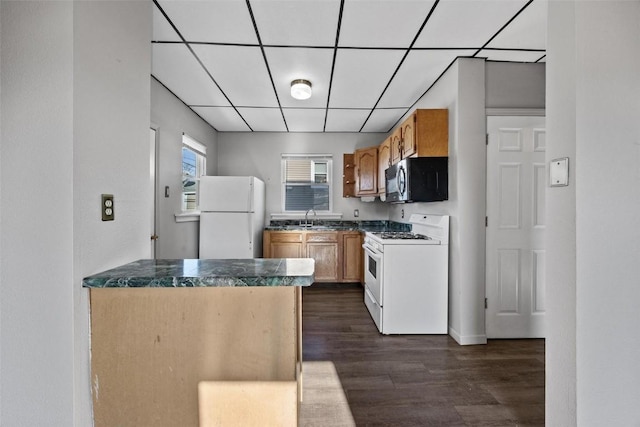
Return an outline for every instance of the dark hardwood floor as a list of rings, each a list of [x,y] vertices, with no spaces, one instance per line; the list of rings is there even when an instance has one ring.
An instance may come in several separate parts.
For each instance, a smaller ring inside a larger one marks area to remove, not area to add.
[[[461,346],[447,335],[401,335],[387,336],[379,334],[364,305],[362,288],[358,286],[342,288],[312,286],[303,290],[303,402],[300,408],[300,426],[392,425],[397,426],[544,426],[544,340],[490,340],[487,345]]]

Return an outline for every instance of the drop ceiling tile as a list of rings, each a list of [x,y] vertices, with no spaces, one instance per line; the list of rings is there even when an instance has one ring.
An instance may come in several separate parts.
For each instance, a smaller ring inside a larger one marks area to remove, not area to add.
[[[526,4],[526,0],[444,0],[439,3],[429,21],[423,30],[414,47],[445,47],[480,48]]]
[[[407,111],[407,109],[386,109],[376,108],[362,130],[364,132],[383,132],[385,133],[391,131],[394,126],[398,123],[400,119]]]
[[[234,106],[273,107],[278,107],[278,105],[261,50],[257,47],[250,47],[207,45],[191,45],[197,55]]]
[[[337,54],[330,100],[330,108],[360,108],[365,109],[373,107],[385,88],[403,55],[405,51],[396,50],[340,49]]]
[[[192,107],[193,110],[218,131],[224,132],[227,131],[231,132],[232,131],[251,131],[247,125],[232,107]]]
[[[329,109],[327,115],[327,121],[325,129],[328,132],[359,132],[361,128],[368,116],[371,110],[367,109]]]
[[[322,132],[324,127],[325,113],[325,109],[283,109],[288,127],[290,132]]]
[[[216,86],[192,54],[184,44],[168,44],[154,43],[152,47],[152,75],[168,88],[187,105],[207,105],[228,106],[229,104]]]
[[[541,52],[501,50],[496,50],[484,49],[478,53],[477,57],[483,57],[490,61],[526,62],[535,62],[543,56],[546,52]]]
[[[282,114],[280,108],[238,108],[239,112],[249,124],[253,131],[276,132],[287,132]]]
[[[339,42],[339,46],[378,47],[398,47],[407,48],[413,40],[432,7],[435,1],[396,0],[392,1],[368,0],[364,1],[345,1]]]
[[[235,0],[217,0],[213,1],[191,0],[159,0],[158,2],[178,30],[187,41],[200,42],[234,43],[247,44],[256,44],[257,40],[246,2]]]
[[[262,43],[266,45],[309,46],[334,46],[335,42],[339,12],[340,0],[252,0],[251,5]]]
[[[379,107],[386,108],[399,108],[403,107],[407,108],[414,104],[436,80],[449,65],[459,56],[470,56],[474,54],[476,50],[412,50],[407,57],[379,103]]]
[[[264,48],[282,107],[307,108],[326,108],[333,57],[333,49],[272,48]],[[312,83],[312,97],[306,100],[298,100],[291,97],[290,93],[291,81],[297,79],[306,79]]]
[[[517,49],[546,49],[546,30],[547,0],[535,0],[521,13],[502,31],[486,47],[498,48]]]
[[[157,41],[181,41],[178,35],[158,8],[154,3],[153,10],[153,36],[152,40]]]

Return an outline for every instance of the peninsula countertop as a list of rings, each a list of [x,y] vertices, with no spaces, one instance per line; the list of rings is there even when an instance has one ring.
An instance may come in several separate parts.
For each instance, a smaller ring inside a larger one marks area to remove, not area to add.
[[[314,260],[309,258],[300,258],[265,259],[143,259],[83,278],[83,287],[92,288],[118,288],[161,287],[238,287],[261,286],[310,286],[314,280]]]

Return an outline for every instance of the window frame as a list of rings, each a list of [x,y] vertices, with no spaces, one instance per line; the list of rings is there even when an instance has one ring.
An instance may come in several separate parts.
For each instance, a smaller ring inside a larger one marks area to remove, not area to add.
[[[326,176],[326,183],[319,183],[319,185],[326,185],[328,189],[328,210],[319,210],[315,209],[318,214],[332,214],[333,210],[333,154],[313,154],[291,153],[286,153],[281,155],[281,212],[288,214],[304,214],[308,211],[302,210],[286,210],[286,185],[297,185],[301,186],[315,184],[311,179],[315,172],[313,165],[311,168],[311,174],[309,184],[301,183],[287,183],[286,178],[286,169],[287,160],[303,160],[307,159],[314,163],[317,159],[317,163],[326,163],[327,167]]]
[[[181,197],[180,203],[181,207],[181,212],[186,213],[193,213],[199,211],[199,204],[200,194],[199,187],[200,177],[206,175],[206,162],[207,158],[206,153],[206,146],[185,133],[182,134],[181,159],[182,166],[181,169],[182,184],[180,193]],[[195,182],[195,206],[192,208],[188,208],[188,203],[185,197],[184,185],[185,179],[188,177],[193,178]],[[189,175],[184,173],[184,152],[185,148],[195,154],[195,166],[196,168],[195,175]]]

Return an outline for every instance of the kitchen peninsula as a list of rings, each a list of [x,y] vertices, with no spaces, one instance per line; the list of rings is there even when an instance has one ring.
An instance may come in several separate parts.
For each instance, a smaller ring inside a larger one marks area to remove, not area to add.
[[[95,426],[138,426],[143,425],[166,426],[198,426],[198,384],[202,381],[292,381],[298,383],[298,395],[300,399],[301,351],[301,287],[312,285],[314,278],[314,260],[304,259],[247,259],[225,260],[192,259],[178,260],[141,260],[85,278],[82,285],[90,289],[91,319],[91,375]]]

